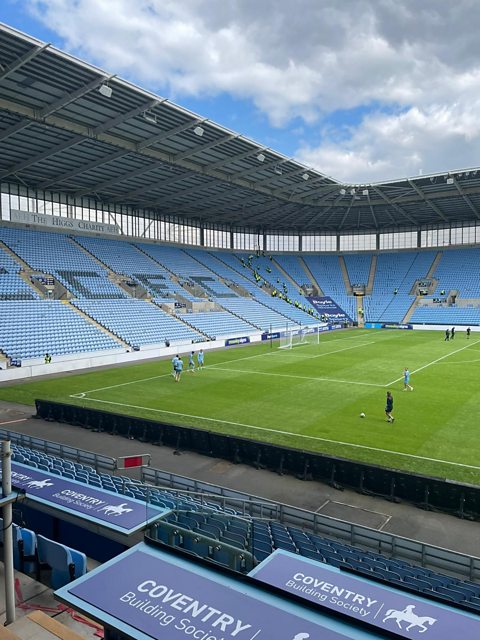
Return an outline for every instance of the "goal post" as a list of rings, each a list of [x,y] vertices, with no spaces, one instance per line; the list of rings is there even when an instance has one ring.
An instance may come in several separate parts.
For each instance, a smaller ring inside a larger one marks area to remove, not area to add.
[[[283,331],[280,336],[279,349],[290,349],[297,346],[306,345],[318,345],[320,333],[317,327],[298,327],[300,328]]]

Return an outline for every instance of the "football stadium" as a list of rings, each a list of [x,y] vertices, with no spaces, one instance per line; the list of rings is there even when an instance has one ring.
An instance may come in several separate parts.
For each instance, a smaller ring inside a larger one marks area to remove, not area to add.
[[[480,339],[480,168],[458,169],[407,178],[361,183],[336,179],[214,120],[35,37],[0,22],[0,438],[2,445],[2,638],[80,638],[184,640],[354,640],[413,637],[478,639],[480,635],[480,444],[478,434]]]

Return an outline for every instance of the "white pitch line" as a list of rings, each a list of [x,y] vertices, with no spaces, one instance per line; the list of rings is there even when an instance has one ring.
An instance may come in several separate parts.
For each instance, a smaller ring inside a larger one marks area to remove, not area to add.
[[[244,423],[230,421],[194,415],[160,409],[150,408],[129,404],[91,398],[87,398],[89,401],[129,408],[138,409],[142,410],[203,420],[209,422],[214,422],[236,426],[283,435],[294,436],[294,437],[330,443],[338,445],[378,452],[391,454],[393,455],[433,462],[459,467],[480,470],[480,466],[471,465],[443,460],[379,448],[329,439],[270,428],[261,427]]]
[[[480,340],[469,344],[465,346],[442,356],[433,361],[430,362],[412,371],[411,374],[414,374],[423,370],[443,360],[476,344],[480,343]],[[384,386],[386,387],[394,384],[402,380],[403,380],[403,376],[402,376]]]
[[[69,397],[74,397],[81,398],[88,394],[95,392],[116,388],[133,384],[145,382],[170,376],[172,374],[168,373],[137,380],[135,380],[99,388],[87,390],[81,393],[73,394]],[[276,355],[279,353],[275,351],[273,353],[269,351],[269,352],[234,359],[205,366],[206,369],[210,369],[219,365],[228,364],[250,359],[267,356]],[[352,339],[353,337],[332,340],[327,342],[334,342],[342,340]],[[358,346],[364,346],[372,343],[364,343],[364,344],[346,348],[346,349],[355,348]],[[331,353],[336,353],[337,351],[328,352],[319,356],[311,356],[314,357],[320,357],[324,355],[328,355]],[[363,336],[354,336],[356,338]]]
[[[271,372],[265,372],[250,370],[244,370],[217,367],[211,371],[221,371],[246,374],[251,375],[259,375],[280,377],[323,382],[324,381],[329,382],[349,384],[367,386],[371,386],[379,388],[384,388],[384,384],[379,384],[345,380],[322,377],[313,377],[288,374],[283,374]]]

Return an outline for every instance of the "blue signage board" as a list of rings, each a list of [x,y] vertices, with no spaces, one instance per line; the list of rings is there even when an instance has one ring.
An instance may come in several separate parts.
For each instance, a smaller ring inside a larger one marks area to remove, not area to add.
[[[331,297],[311,296],[307,298],[312,307],[320,314],[320,317],[330,323],[349,322],[352,320],[348,315]]]
[[[240,345],[250,343],[250,337],[248,336],[244,336],[242,337],[230,338],[225,340],[225,345],[226,347]]]
[[[268,595],[257,587],[238,583],[233,579],[178,558],[144,544],[140,544],[56,592],[55,596],[70,605],[131,637],[164,640],[284,640],[345,640],[349,637],[321,624],[320,616],[314,612],[308,612],[299,605],[288,603],[277,597]]]
[[[12,485],[17,489],[25,490],[29,499],[61,510],[89,520],[106,527],[125,534],[130,534],[145,527],[149,523],[170,510],[153,505],[83,483],[45,472],[16,462],[12,462]]]
[[[478,640],[480,636],[480,618],[397,590],[382,586],[375,582],[353,576],[333,567],[328,568],[324,565],[278,549],[248,574],[259,581],[279,588],[290,594],[294,594],[325,609],[332,610],[354,619],[371,625],[379,630],[405,638],[417,637],[419,633],[423,639],[450,640],[455,637],[464,640]]]

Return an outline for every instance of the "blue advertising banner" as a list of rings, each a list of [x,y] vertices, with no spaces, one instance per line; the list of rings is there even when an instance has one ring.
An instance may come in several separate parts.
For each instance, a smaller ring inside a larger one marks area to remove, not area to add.
[[[409,330],[413,330],[413,325],[409,324],[391,323],[382,323],[380,328],[389,329]]]
[[[350,322],[352,320],[345,311],[341,308],[329,297],[313,297],[307,297],[307,298],[312,307],[319,313],[321,318],[324,317],[327,322]]]
[[[276,331],[278,332],[269,332],[263,333],[261,337],[262,341],[273,340],[281,338],[282,332]]]
[[[325,568],[320,564],[283,551],[276,551],[248,574],[253,578],[315,603],[324,608],[336,611],[356,620],[365,622],[379,629],[404,638],[411,638],[421,634],[424,639],[447,640],[458,638],[465,640],[478,640],[480,636],[480,618],[386,587],[345,573],[335,568]]]
[[[226,347],[250,343],[250,337],[248,336],[244,336],[242,337],[230,338],[225,340],[225,345]]]
[[[347,640],[346,636],[323,626],[310,618],[294,614],[279,602],[277,606],[262,601],[263,592],[258,592],[258,598],[245,594],[245,586],[236,586],[233,580],[226,584],[214,573],[209,577],[199,574],[194,563],[188,569],[157,550],[145,551],[145,545],[140,545],[56,592],[57,596],[78,608],[78,599],[94,609],[79,607],[98,619],[116,626],[133,637],[138,638],[140,633],[159,640],[228,640]],[[257,590],[253,586],[249,591],[255,594]]]
[[[16,462],[12,462],[12,485],[17,489],[24,489],[29,499],[60,509],[123,533],[128,534],[135,532],[168,511],[168,509],[163,509],[129,497],[93,487],[89,485],[36,469]]]

